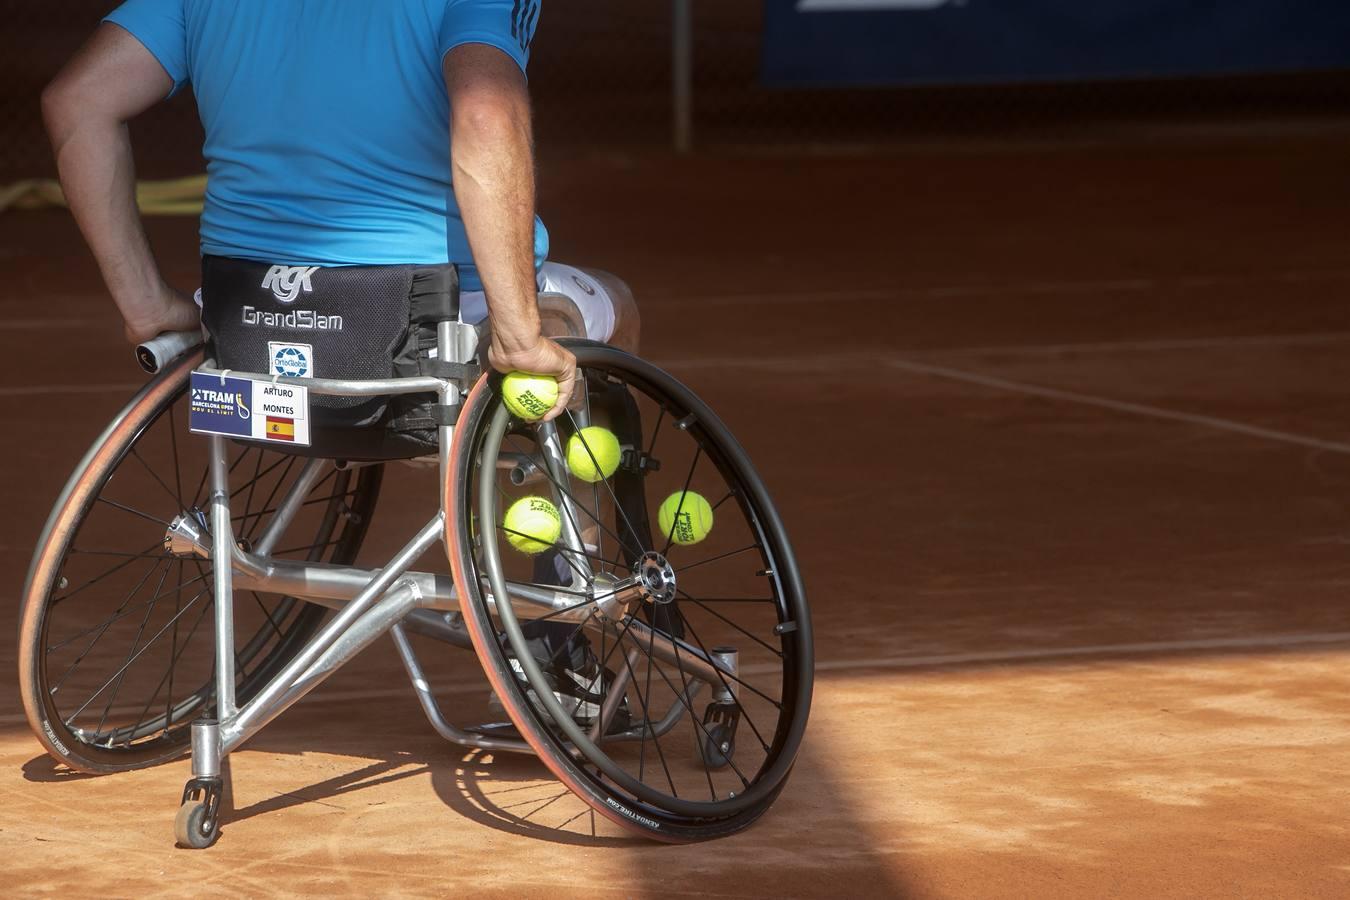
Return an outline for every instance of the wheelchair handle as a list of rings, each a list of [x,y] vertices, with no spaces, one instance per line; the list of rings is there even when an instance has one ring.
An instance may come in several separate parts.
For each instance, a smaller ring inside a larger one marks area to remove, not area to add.
[[[135,358],[143,370],[150,374],[156,374],[171,362],[201,344],[203,340],[200,330],[180,332],[165,332],[135,347]]]

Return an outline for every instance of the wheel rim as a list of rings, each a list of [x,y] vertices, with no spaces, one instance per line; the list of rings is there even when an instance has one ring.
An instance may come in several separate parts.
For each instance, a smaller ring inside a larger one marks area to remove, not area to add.
[[[496,611],[491,624],[506,640],[497,642],[498,652],[523,673],[533,699],[521,704],[530,711],[544,710],[545,733],[558,754],[575,752],[585,759],[580,768],[592,785],[654,815],[684,820],[725,818],[757,806],[773,796],[790,769],[804,728],[810,693],[810,624],[789,548],[771,504],[739,448],[710,410],[662,372],[614,351],[578,349],[578,361],[614,379],[613,361],[623,359],[623,389],[640,392],[653,411],[641,451],[649,462],[672,424],[695,445],[673,482],[674,493],[705,492],[714,513],[714,530],[703,543],[682,547],[660,534],[660,546],[642,547],[641,529],[623,521],[623,503],[607,481],[593,488],[596,495],[607,494],[611,513],[607,524],[601,503],[582,509],[576,486],[545,471],[537,492],[551,491],[561,509],[570,498],[580,531],[588,517],[599,541],[587,554],[598,570],[612,577],[645,553],[668,554],[677,578],[669,621],[646,632],[654,642],[682,627],[686,646],[706,656],[730,633],[740,642],[740,674],[704,686],[701,695],[688,696],[691,680],[676,652],[674,666],[632,640],[633,627],[645,621],[659,622],[651,604],[613,617],[611,627],[597,628],[595,618],[571,627],[590,632],[594,653],[622,682],[631,717],[643,723],[669,722],[669,712],[678,713],[673,730],[630,728],[626,743],[610,733],[593,742],[585,726],[594,729],[594,717],[578,726],[566,713],[583,705],[569,697],[567,708],[546,689],[557,684],[544,673],[549,654],[539,652],[509,608]],[[502,509],[514,495],[497,483],[495,461],[501,452],[529,455],[515,435],[506,434],[510,416],[493,398],[473,454],[483,454],[476,487],[463,500],[479,522],[499,522]],[[472,554],[472,580],[487,580],[495,597],[523,582],[510,574],[522,564],[497,527],[478,536]],[[717,723],[706,720],[703,705],[717,689],[736,694],[739,729],[731,743],[736,748],[723,766],[707,765],[701,746]],[[750,557],[762,592],[754,596],[729,594],[727,565],[738,557]],[[722,587],[720,594],[700,594],[695,572]],[[641,478],[644,491],[664,492],[651,472]],[[603,708],[607,681],[602,676],[594,705]],[[733,546],[738,518],[749,543]],[[606,554],[604,543],[630,545],[621,553]],[[576,432],[580,423],[568,414],[562,430]],[[664,444],[658,454],[670,461],[679,454]],[[785,623],[796,629],[777,635],[772,629]],[[719,478],[723,491],[707,493]],[[750,616],[751,600],[762,607]]]
[[[70,521],[79,523],[65,540],[41,601],[41,616],[34,662],[38,694],[47,716],[43,725],[97,754],[138,761],[180,751],[187,743],[187,723],[210,710],[214,701],[210,561],[166,554],[161,543],[171,514],[205,506],[204,441],[188,435],[182,401],[185,381],[134,433]],[[331,471],[307,495],[306,509],[286,534],[309,533],[314,539],[298,543],[284,536],[275,555],[347,562],[360,544],[379,484],[378,470]],[[236,662],[240,700],[246,700],[314,628],[326,611],[287,597],[239,591],[235,606],[254,610],[237,623]],[[237,534],[246,540],[257,535],[303,461],[247,445],[233,449],[231,467],[240,484],[232,485],[232,513]]]

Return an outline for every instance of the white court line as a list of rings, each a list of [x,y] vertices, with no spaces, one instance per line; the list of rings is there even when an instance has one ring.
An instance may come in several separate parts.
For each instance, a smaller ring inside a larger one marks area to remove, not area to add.
[[[64,394],[122,393],[138,390],[144,386],[144,382],[128,383],[67,385],[47,385],[12,387],[0,387],[0,397]]]
[[[1147,642],[915,656],[880,657],[849,659],[816,660],[816,671],[841,672],[857,670],[925,668],[958,665],[984,665],[1028,661],[1043,661],[1106,656],[1146,656],[1159,654],[1216,651],[1251,651],[1329,646],[1350,643],[1350,632],[1331,632],[1258,637],[1245,637]],[[411,686],[327,692],[320,690],[300,702],[305,705],[385,699],[412,695]],[[484,682],[437,687],[434,692],[439,696],[486,693],[490,687]],[[20,724],[27,720],[23,714],[0,715],[0,725]],[[134,712],[139,709],[130,707],[113,712]]]
[[[795,372],[886,367],[973,384],[983,387],[1203,427],[1277,442],[1350,455],[1350,444],[1256,426],[1238,421],[1052,388],[917,361],[885,354],[832,354],[826,355],[769,359],[707,358],[703,359],[656,361],[658,365],[678,371],[708,368],[720,368]]]
[[[930,375],[1001,390],[1154,418],[1211,428],[1237,434],[1338,453],[1350,454],[1350,444],[1265,428],[1227,419],[1172,410],[1158,407],[1051,388],[891,357],[883,363],[889,367],[917,373]]]
[[[1161,352],[1178,350],[1231,349],[1254,347],[1311,346],[1350,342],[1350,330],[1337,332],[1218,336],[1170,339],[1166,338],[1101,342],[1074,342],[1050,344],[1020,344],[906,348],[905,354],[927,358],[953,356],[1019,356]],[[651,361],[664,367],[698,368],[737,367],[790,368],[807,362],[816,365],[838,362],[848,364],[861,358],[869,362],[894,356],[865,352],[852,354],[842,353],[770,358],[738,357],[709,357]]]
[[[994,345],[946,348],[925,348],[908,352],[929,356],[966,355],[1053,355],[1095,353],[1142,352],[1200,349],[1217,349],[1270,346],[1311,346],[1340,343],[1350,340],[1350,331],[1317,333],[1203,337],[1193,338],[1027,345]]]
[[[673,295],[647,294],[644,298],[654,303],[683,303],[697,306],[861,302],[881,300],[902,301],[1014,295],[1071,295],[1085,293],[1127,293],[1150,292],[1168,288],[1196,289],[1260,283],[1297,283],[1350,280],[1350,270],[1287,270],[1253,275],[1184,275],[1172,277],[1069,281],[1043,281],[919,287],[902,287],[837,291],[782,291],[778,292],[714,295]]]

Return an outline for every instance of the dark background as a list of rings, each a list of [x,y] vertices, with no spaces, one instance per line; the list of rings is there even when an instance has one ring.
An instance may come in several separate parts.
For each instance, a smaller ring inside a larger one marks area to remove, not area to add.
[[[760,0],[702,0],[693,4],[694,82],[693,120],[695,148],[706,151],[814,146],[882,146],[919,140],[992,136],[1072,136],[1125,123],[1198,125],[1254,119],[1350,115],[1350,71],[1211,78],[949,87],[791,89],[763,87],[760,82],[762,7]],[[530,73],[540,157],[622,149],[662,150],[671,147],[671,7],[662,0],[567,0],[547,5],[533,50]],[[0,0],[0,180],[54,174],[36,102],[40,89],[115,3],[108,0],[61,0],[59,6],[38,0]],[[190,92],[185,92],[135,122],[138,163],[145,177],[166,177],[200,171],[199,132]]]

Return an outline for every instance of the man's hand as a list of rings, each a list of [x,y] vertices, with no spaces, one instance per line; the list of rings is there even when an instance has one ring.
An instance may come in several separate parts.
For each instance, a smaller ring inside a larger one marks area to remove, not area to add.
[[[560,415],[566,406],[574,388],[576,377],[576,360],[572,353],[549,338],[541,337],[535,345],[527,349],[508,350],[501,347],[495,338],[492,342],[488,352],[489,360],[494,368],[503,373],[519,371],[531,374],[552,376],[558,382],[558,397],[552,409],[542,417],[542,421],[549,421]]]
[[[200,328],[200,311],[192,300],[179,292],[165,286],[160,292],[142,300],[128,301],[122,305],[125,325],[124,330],[126,338],[131,344],[140,344],[165,332],[195,331]]]

